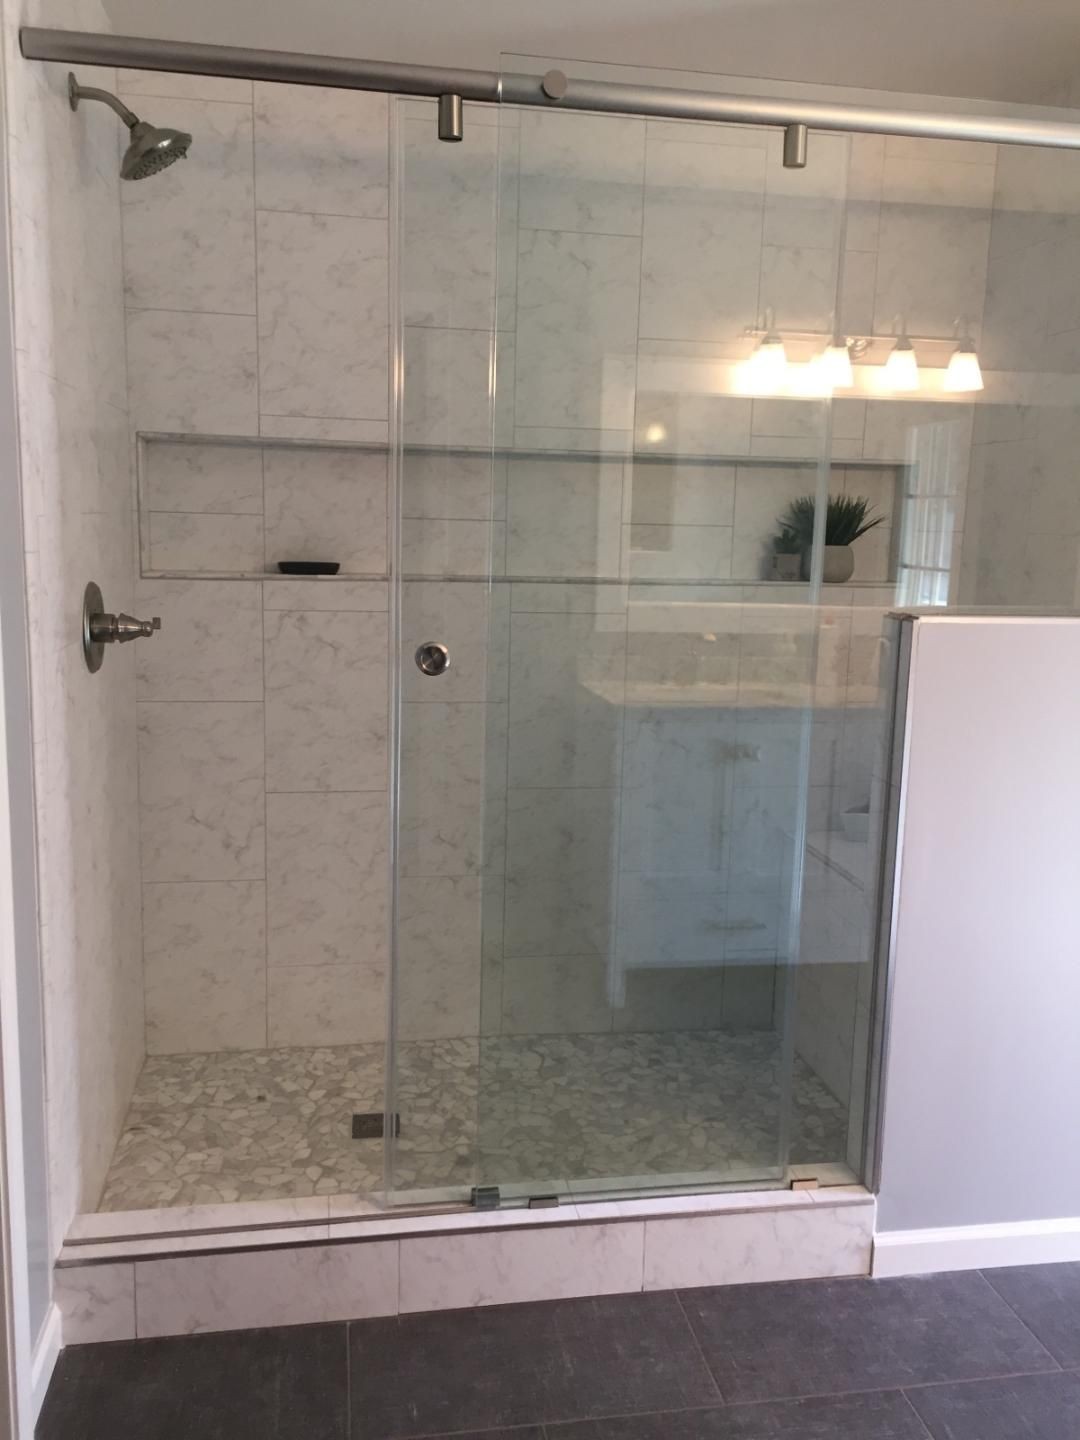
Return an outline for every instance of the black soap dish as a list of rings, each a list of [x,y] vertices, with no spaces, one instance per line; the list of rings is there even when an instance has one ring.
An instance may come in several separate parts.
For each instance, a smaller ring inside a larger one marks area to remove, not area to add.
[[[319,576],[336,575],[340,569],[340,563],[327,561],[309,561],[296,560],[292,561],[278,561],[278,568],[279,572],[286,575],[311,576]]]

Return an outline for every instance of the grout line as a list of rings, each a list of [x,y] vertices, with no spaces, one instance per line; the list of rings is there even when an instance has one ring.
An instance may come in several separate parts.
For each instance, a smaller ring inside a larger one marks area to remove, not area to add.
[[[696,1349],[701,1361],[715,1388],[721,1404],[727,1404],[726,1398],[713,1370],[706,1357],[699,1337],[686,1309],[681,1290],[675,1289],[671,1293],[673,1294],[685,1324],[691,1335]]]
[[[933,1440],[931,1432],[909,1396],[905,1388],[901,1387],[899,1392],[905,1403],[911,1411],[927,1440]]]
[[[928,1390],[958,1386],[972,1386],[1001,1380],[1047,1378],[1060,1376],[1070,1373],[1059,1367],[1055,1369],[1009,1371],[1001,1374],[997,1373],[977,1376],[963,1376],[951,1379],[927,1381],[917,1381],[905,1382],[902,1386],[903,1391]]]
[[[352,1440],[353,1433],[352,1414],[352,1375],[351,1356],[352,1352],[351,1335],[351,1322],[345,1321],[343,1325],[345,1348],[345,1436]]]
[[[1036,1342],[1054,1362],[1060,1370],[1065,1368],[1030,1325],[1023,1318],[1015,1307],[997,1288],[984,1270],[980,1269],[975,1272],[990,1289],[997,1299],[1001,1301]]]
[[[303,219],[311,217],[320,218],[331,218],[375,224],[387,225],[389,217],[387,213],[379,215],[361,215],[345,212],[325,211],[308,207],[292,209],[262,205],[255,203],[255,214],[282,215]],[[418,327],[421,328],[459,328],[461,327]]]
[[[139,314],[169,314],[196,317],[257,319],[257,311],[224,311],[190,308],[171,307],[159,305],[147,306],[139,306],[128,303],[125,307],[126,315]]]

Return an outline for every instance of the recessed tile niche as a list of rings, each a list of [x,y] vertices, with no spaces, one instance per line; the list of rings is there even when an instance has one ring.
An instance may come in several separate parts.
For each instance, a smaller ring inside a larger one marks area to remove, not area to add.
[[[595,456],[409,447],[403,461],[400,565],[408,578],[557,576],[561,579],[749,583],[770,579],[771,539],[789,502],[815,489],[817,464],[810,458]],[[242,577],[252,579],[278,574],[281,561],[336,562],[341,579],[385,579],[389,577],[388,449],[379,443],[145,434],[138,437],[141,571],[146,578]],[[895,579],[898,536],[891,520],[901,506],[904,465],[865,462],[832,464],[830,482],[832,494],[865,495],[885,522],[857,545],[855,583],[879,585]]]
[[[251,578],[278,573],[278,561],[330,561],[339,564],[342,577],[385,578],[388,566],[387,487],[388,458],[386,448],[354,444],[330,444],[306,441],[141,435],[138,443],[141,557],[142,574],[149,576],[243,576]]]

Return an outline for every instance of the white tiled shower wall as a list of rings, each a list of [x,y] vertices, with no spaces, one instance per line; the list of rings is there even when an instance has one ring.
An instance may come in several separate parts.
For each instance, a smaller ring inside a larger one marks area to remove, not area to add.
[[[718,765],[721,807],[758,843],[758,872],[718,882],[681,874],[650,878],[635,866],[635,762],[656,866],[655,819],[682,846],[689,836],[657,812],[648,748],[670,746],[673,721],[626,686],[718,684],[749,725],[759,687],[810,698],[812,626],[824,624],[814,700],[822,709],[820,754],[848,783],[822,770],[815,797],[820,824],[864,797],[871,776],[881,610],[892,589],[837,589],[814,618],[758,586],[768,537],[786,501],[810,488],[822,419],[817,405],[690,393],[664,378],[668,360],[742,354],[738,334],[769,303],[783,326],[827,327],[833,293],[848,141],[817,136],[812,170],[783,171],[776,135],[604,118],[469,113],[466,145],[439,145],[430,108],[405,105],[401,119],[407,441],[482,448],[495,438],[520,453],[493,469],[482,457],[408,457],[401,538],[407,574],[476,576],[489,567],[559,581],[498,588],[419,578],[405,586],[405,639],[447,638],[455,664],[437,690],[406,669],[401,1030],[413,1036],[575,1029],[767,1020],[773,1003],[770,966],[753,964],[720,995],[716,934],[757,935],[761,960],[775,952],[776,889],[793,781],[763,746],[765,780]],[[125,186],[123,220],[132,430],[244,439],[258,444],[147,445],[143,453],[143,563],[177,577],[143,579],[138,604],[166,622],[137,658],[148,1048],[154,1052],[381,1039],[384,1033],[387,630],[385,454],[341,446],[385,444],[388,430],[388,103],[385,97],[121,71],[129,101],[197,135],[190,159],[152,187]],[[845,328],[887,331],[900,307],[914,331],[948,332],[959,295],[974,323],[982,307],[994,152],[861,137],[854,141],[841,294]],[[834,406],[835,483],[891,509],[910,424],[939,420],[945,407],[848,400]],[[628,958],[626,1003],[613,1013],[603,959],[612,928],[669,939],[657,970]],[[353,578],[321,582],[212,578],[207,571],[258,576],[286,556],[340,559]],[[668,432],[657,448],[731,463],[676,467],[622,459],[658,423]],[[860,544],[856,580],[886,581],[890,526]],[[584,585],[596,578],[733,581],[723,591]],[[692,753],[736,742],[731,712],[715,734],[696,725]],[[633,901],[609,914],[614,843]],[[489,393],[490,327],[499,326],[498,396]],[[609,458],[533,458],[542,450],[610,452]],[[969,433],[970,406],[950,405],[947,422]],[[507,676],[505,645],[532,658]],[[690,798],[672,784],[665,804],[671,815]],[[622,735],[620,713],[630,699],[635,733]],[[575,834],[571,867],[557,837]],[[493,206],[500,199],[498,275]]]
[[[84,667],[79,630],[83,587],[94,578],[113,608],[132,609],[133,494],[129,461],[119,204],[119,134],[115,123],[85,124],[67,105],[65,66],[29,64],[18,53],[18,26],[23,23],[97,30],[109,28],[96,0],[4,4],[4,63],[22,496],[29,611],[41,950],[45,1025],[52,1235],[62,1236],[74,1214],[95,1204],[144,1052],[140,942],[133,656],[113,653],[106,673],[92,677]],[[100,84],[115,86],[115,73],[105,69]]]

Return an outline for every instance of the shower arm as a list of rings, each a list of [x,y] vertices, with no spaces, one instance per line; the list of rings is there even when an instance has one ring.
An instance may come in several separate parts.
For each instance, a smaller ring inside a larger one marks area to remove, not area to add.
[[[69,79],[68,91],[72,110],[77,110],[80,100],[93,100],[103,102],[116,113],[130,130],[140,123],[139,117],[126,106],[116,97],[109,92],[100,88],[83,86],[71,75]]]

